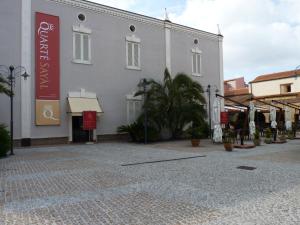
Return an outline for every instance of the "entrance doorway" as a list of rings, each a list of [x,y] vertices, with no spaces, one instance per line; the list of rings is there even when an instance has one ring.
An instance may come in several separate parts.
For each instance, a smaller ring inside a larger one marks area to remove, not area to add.
[[[85,130],[83,130],[83,117],[81,116],[72,116],[72,128],[73,138],[73,142],[77,143],[88,142],[89,140],[89,131]]]

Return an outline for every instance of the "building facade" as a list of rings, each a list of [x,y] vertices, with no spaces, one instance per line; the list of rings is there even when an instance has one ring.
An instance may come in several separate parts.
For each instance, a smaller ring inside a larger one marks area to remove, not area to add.
[[[291,121],[298,123],[299,119],[300,99],[300,70],[290,70],[292,71],[287,71],[269,74],[262,75],[257,77],[249,83],[249,88],[254,97],[277,106],[283,109],[283,110],[288,109],[292,113]]]
[[[20,140],[24,146],[39,140],[53,139],[72,142],[77,140],[76,133],[81,134],[80,125],[82,121],[82,112],[90,110],[97,111],[98,115],[97,129],[92,132],[94,137],[116,134],[117,127],[133,121],[141,109],[141,103],[142,99],[134,97],[133,93],[138,90],[137,85],[143,77],[162,81],[164,68],[168,68],[173,75],[179,72],[187,73],[205,87],[209,84],[217,87],[223,94],[223,69],[222,36],[210,33],[173,23],[167,20],[161,20],[81,0],[1,0],[0,5],[0,26],[1,30],[0,57],[0,65],[22,65],[31,76],[26,80],[16,78],[14,104],[14,122],[15,139]],[[0,95],[0,123],[9,124],[10,111],[8,107],[9,103],[7,96]]]

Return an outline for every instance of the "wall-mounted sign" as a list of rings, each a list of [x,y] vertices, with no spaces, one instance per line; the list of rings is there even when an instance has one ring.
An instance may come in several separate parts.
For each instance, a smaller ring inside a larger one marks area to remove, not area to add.
[[[96,125],[97,113],[96,111],[84,111],[83,114],[83,129],[86,130],[92,130],[96,129]]]
[[[59,116],[60,118],[60,113],[59,100],[36,100],[36,125],[59,125],[60,123]]]
[[[229,122],[228,113],[229,112],[221,112],[221,116],[220,114],[221,120],[221,124],[227,124]]]
[[[36,99],[36,125],[59,125],[60,123],[59,107],[60,93],[60,87],[59,42],[59,37],[60,33],[59,28],[59,17],[42,13],[37,12],[36,15],[35,38],[35,77]],[[48,116],[48,120],[44,115],[53,115],[54,116]],[[57,112],[59,114],[54,114]]]

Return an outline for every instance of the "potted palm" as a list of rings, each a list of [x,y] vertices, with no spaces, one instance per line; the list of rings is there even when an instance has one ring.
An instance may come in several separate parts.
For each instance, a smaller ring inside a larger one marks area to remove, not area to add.
[[[254,134],[254,137],[253,142],[255,146],[260,146],[261,142],[260,135],[259,136],[259,131],[257,128]]]
[[[188,133],[190,137],[192,146],[194,147],[198,147],[200,143],[200,139],[202,138],[203,134],[200,127],[191,127],[188,131]]]
[[[228,128],[226,128],[223,132],[223,141],[224,147],[226,151],[231,151],[233,150],[234,134],[233,130]]]
[[[265,137],[264,142],[267,144],[271,144],[272,142],[272,132],[270,128],[267,128],[265,132]]]

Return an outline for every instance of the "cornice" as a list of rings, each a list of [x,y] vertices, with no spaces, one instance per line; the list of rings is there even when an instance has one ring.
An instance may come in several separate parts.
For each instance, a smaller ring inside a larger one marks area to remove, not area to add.
[[[123,10],[107,6],[92,2],[83,0],[45,0],[47,1],[54,2],[58,4],[62,4],[70,6],[77,8],[88,10],[98,13],[102,13],[117,17],[128,19],[143,23],[154,25],[161,27],[166,27],[166,21],[143,15]],[[203,37],[208,39],[215,40],[220,40],[220,37],[216,34],[211,33],[178,24],[168,22],[167,26],[171,29]]]

